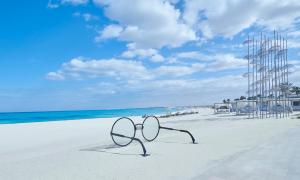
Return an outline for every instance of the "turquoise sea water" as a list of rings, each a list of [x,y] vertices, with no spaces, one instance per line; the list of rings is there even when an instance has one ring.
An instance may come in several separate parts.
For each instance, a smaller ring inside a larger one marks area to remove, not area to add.
[[[18,112],[0,113],[0,124],[12,124],[19,123],[40,122],[54,121],[73,120],[80,119],[103,118],[121,117],[126,116],[137,116],[158,114],[162,114],[173,111],[174,109],[162,107],[157,107],[153,108],[143,108],[123,109],[101,110],[90,110],[68,111],[60,111],[38,112]]]

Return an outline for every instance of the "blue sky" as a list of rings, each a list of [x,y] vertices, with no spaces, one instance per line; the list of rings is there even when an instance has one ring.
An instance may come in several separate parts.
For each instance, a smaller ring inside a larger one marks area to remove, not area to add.
[[[231,0],[207,2],[202,0],[155,0],[151,1],[133,0],[58,0],[54,1],[43,0],[39,1],[2,2],[0,9],[0,17],[2,24],[0,31],[0,111],[34,111],[57,110],[86,109],[102,109],[136,107],[192,105],[206,105],[227,98],[235,98],[245,94],[247,88],[245,82],[241,75],[246,71],[247,62],[242,58],[247,51],[241,43],[247,38],[247,34],[258,35],[262,32],[268,35],[275,29],[289,40],[289,57],[290,63],[295,65],[295,72],[291,77],[292,84],[299,85],[299,81],[300,31],[300,3],[292,0],[281,2],[248,0],[250,1]]]

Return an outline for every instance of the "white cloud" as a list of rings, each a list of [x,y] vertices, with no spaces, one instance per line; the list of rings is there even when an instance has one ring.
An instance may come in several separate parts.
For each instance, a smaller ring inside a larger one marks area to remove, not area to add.
[[[137,81],[120,84],[115,84],[110,83],[109,85],[101,86],[98,85],[91,89],[93,89],[95,93],[112,91],[115,92],[114,97],[120,92],[127,94],[135,94],[135,96],[129,100],[131,104],[132,102],[132,106],[161,106],[190,105],[194,105],[213,104],[213,102],[219,102],[225,98],[229,98],[233,99],[245,94],[245,89],[247,81],[240,76],[226,76],[222,77],[201,79],[178,79],[159,79],[149,80],[146,82]]]
[[[231,69],[236,69],[243,68],[247,66],[247,61],[243,59],[234,57],[234,54],[228,54],[230,53],[222,54],[223,53],[215,54],[203,54],[197,51],[188,51],[186,52],[182,52],[178,53],[173,56],[176,60],[173,62],[178,63],[187,60],[194,60],[207,63],[206,64],[205,69],[205,71],[219,71]]]
[[[114,84],[107,82],[100,82],[102,83],[98,83],[97,85],[86,87],[85,90],[87,90],[89,93],[94,94],[107,95],[111,95],[115,94],[119,91],[118,87]]]
[[[181,77],[193,74],[204,70],[205,66],[204,64],[197,63],[187,66],[167,66],[165,65],[154,68],[146,68],[142,63],[138,61],[117,59],[103,59],[99,60],[91,59],[85,59],[78,57],[80,58],[75,58],[66,63],[63,63],[61,68],[58,70],[53,72],[49,72],[46,76],[47,79],[52,80],[65,80],[70,79],[81,80],[89,78],[103,78],[101,79],[109,78],[120,81],[135,81],[156,79],[165,78],[177,77]]]
[[[54,9],[58,8],[59,6],[59,4],[58,3],[54,3],[52,0],[49,0],[47,6],[47,8]]]
[[[139,48],[160,48],[165,46],[172,47],[178,47],[189,41],[193,41],[197,39],[195,32],[190,28],[186,24],[182,23],[181,16],[181,12],[172,5],[169,1],[155,0],[148,1],[132,0],[123,1],[113,0],[94,0],[95,3],[100,5],[104,7],[105,13],[107,17],[114,21],[118,22],[120,26],[124,27],[124,31],[120,32],[117,37],[119,40],[136,43]]]
[[[89,0],[49,0],[47,6],[48,8],[53,9],[57,8],[61,5],[71,5],[75,6],[88,4]]]
[[[168,1],[172,4],[176,4],[182,0],[166,0]]]
[[[194,60],[207,61],[211,61],[215,59],[211,56],[201,53],[197,51],[188,51],[186,52],[181,52],[176,54],[175,57],[179,59],[190,59]]]
[[[91,59],[75,58],[64,64],[58,71],[48,73],[46,77],[51,80],[69,80],[67,79],[81,80],[89,78],[97,78],[97,85],[85,87],[85,92],[91,96],[108,97],[123,98],[125,103],[129,101],[124,99],[124,95],[129,94],[135,94],[130,102],[132,106],[144,106],[173,105],[196,104],[209,104],[215,101],[220,101],[225,98],[235,98],[245,94],[246,80],[240,76],[230,76],[203,78],[196,79],[189,75],[206,70],[206,65],[199,63],[194,63],[188,66],[169,66],[165,65],[157,67],[146,67],[140,62],[131,60],[113,59],[103,59],[99,60]],[[235,59],[229,56],[229,59]],[[141,104],[138,102],[144,102]]]
[[[161,65],[157,67],[147,67],[143,65],[141,61],[135,61],[131,59],[138,56],[142,57],[153,58],[157,55],[159,56],[155,50],[151,52],[143,51],[132,51],[133,54],[124,54],[130,59],[126,60],[120,59],[102,59],[98,60],[94,59],[75,58],[66,63],[63,63],[61,68],[54,72],[49,72],[46,76],[47,79],[52,80],[56,80],[75,79],[79,80],[89,78],[112,78],[113,80],[130,81],[135,81],[156,79],[167,78],[174,78],[185,77],[197,73],[207,71],[221,71],[231,69],[239,69],[247,67],[247,61],[243,59],[236,58],[231,54],[218,54],[205,57],[208,58],[202,64],[201,61],[183,65]],[[129,44],[129,49],[132,48]],[[136,50],[135,48],[130,50]]]
[[[129,58],[133,58],[138,56],[139,57],[143,58],[150,57],[156,54],[157,54],[157,50],[151,48],[149,49],[130,49],[126,51],[123,52],[121,56],[124,57]]]
[[[99,18],[96,16],[89,13],[85,13],[75,12],[73,15],[73,16],[78,17],[82,17],[86,22],[94,20],[98,20]]]
[[[121,26],[112,24],[113,25],[109,25],[105,27],[101,32],[100,30],[100,35],[95,38],[96,41],[100,41],[106,39],[119,37],[121,33],[123,30],[123,28]]]
[[[289,82],[296,86],[300,86],[300,60],[293,60],[295,61],[290,61],[289,63],[294,65],[293,68],[289,69],[289,73],[290,71],[291,73],[289,76]]]
[[[292,31],[288,33],[288,37],[289,36],[293,38],[296,37],[300,37],[300,31],[298,30],[294,30],[296,31]]]
[[[294,28],[288,32],[287,33],[287,44],[288,48],[292,48],[296,49],[300,48],[300,34],[299,27],[296,27]]]
[[[58,72],[49,72],[46,76],[47,79],[50,80],[64,80],[65,78],[62,73],[61,71],[56,71]]]
[[[289,48],[300,48],[300,40],[288,40],[288,45],[287,43],[288,47]]]
[[[128,50],[127,50],[122,53],[121,57],[128,58],[134,58],[136,57],[142,59],[149,58],[150,61],[155,62],[160,62],[164,61],[164,57],[160,54],[159,53],[156,49],[148,48],[150,49],[142,49],[136,48],[135,44],[128,44],[127,46]]]
[[[150,57],[150,60],[153,62],[163,62],[164,61],[164,57],[162,55],[158,54],[154,54],[154,55]]]
[[[78,5],[83,5],[88,3],[90,1],[88,0],[61,0],[61,4],[69,4],[77,6]]]
[[[231,69],[235,69],[242,68],[247,66],[247,62],[246,60],[234,57],[232,54],[219,54],[212,57],[216,60],[215,61],[209,64],[208,63],[207,70],[210,71],[218,71]]]
[[[162,66],[158,67],[155,71],[155,74],[159,75],[164,76],[164,75],[178,77],[193,74],[197,72],[199,72],[203,70],[205,66],[205,65],[197,63],[196,63],[191,66]]]
[[[51,72],[47,74],[46,78],[53,80],[61,80],[69,78],[72,79],[95,78],[104,78],[108,77],[112,78],[116,80],[133,79],[140,80],[151,79],[152,75],[148,73],[147,69],[139,62],[135,61],[125,60],[114,59],[102,60],[85,60],[82,58],[74,58],[69,62],[62,65],[61,69],[55,72]]]
[[[254,0],[245,1],[241,0],[217,0],[213,1],[199,0],[195,0],[191,1],[187,0],[185,2],[184,19],[189,25],[196,29],[200,29],[204,36],[211,39],[214,36],[219,35],[227,37],[231,37],[244,30],[254,25],[260,25],[272,29],[286,29],[292,27],[297,17],[300,17],[300,1],[294,0],[279,1],[273,0],[264,1]]]

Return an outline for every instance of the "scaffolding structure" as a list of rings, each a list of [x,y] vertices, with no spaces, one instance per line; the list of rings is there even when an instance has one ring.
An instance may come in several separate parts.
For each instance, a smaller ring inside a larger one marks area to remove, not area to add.
[[[261,33],[259,38],[257,40],[254,36],[251,38],[249,37],[244,43],[247,47],[247,54],[244,58],[248,60],[248,72],[244,74],[244,77],[248,79],[248,89],[247,93],[248,97],[247,99],[248,107],[257,107],[253,110],[247,112],[249,118],[263,118],[274,117],[279,118],[288,116],[292,110],[291,103],[289,99],[289,90],[291,86],[289,82],[289,68],[292,66],[288,64],[287,53],[287,40],[281,36],[278,32],[274,31],[273,37],[267,37]]]

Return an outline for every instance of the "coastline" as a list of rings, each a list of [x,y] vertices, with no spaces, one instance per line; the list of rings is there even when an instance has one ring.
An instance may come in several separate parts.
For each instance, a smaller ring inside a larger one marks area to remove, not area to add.
[[[80,120],[84,120],[104,118],[115,118],[127,116],[142,116],[146,114],[151,115],[155,114],[156,115],[167,114],[165,113],[177,111],[177,108],[161,107],[149,107],[147,108],[140,108],[118,109],[92,110],[85,110],[63,111],[49,111],[27,112],[14,112],[0,113],[0,124],[12,124],[23,123],[42,122],[57,121]]]

